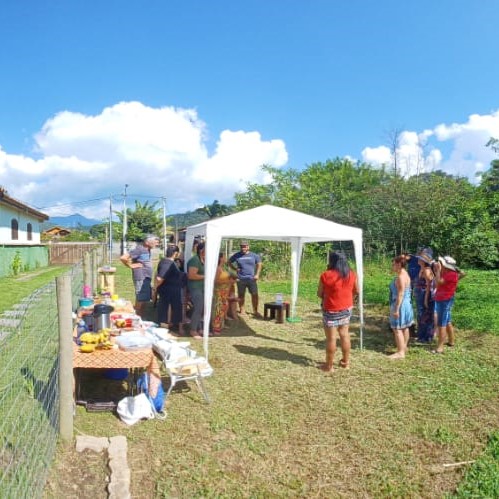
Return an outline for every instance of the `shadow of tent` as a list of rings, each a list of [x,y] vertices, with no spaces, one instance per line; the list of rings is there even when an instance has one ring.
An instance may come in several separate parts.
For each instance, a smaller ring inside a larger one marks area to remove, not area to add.
[[[233,345],[240,353],[247,355],[252,355],[280,361],[289,362],[304,366],[310,366],[315,365],[315,361],[305,356],[301,355],[291,354],[288,350],[275,348],[259,347],[252,347],[244,345]]]

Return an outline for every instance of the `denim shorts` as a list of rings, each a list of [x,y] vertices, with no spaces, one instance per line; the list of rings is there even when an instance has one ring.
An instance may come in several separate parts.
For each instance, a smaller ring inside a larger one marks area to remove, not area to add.
[[[136,301],[141,302],[147,302],[152,299],[151,278],[145,278],[142,280],[134,280],[134,284],[136,296]]]
[[[454,302],[454,297],[450,298],[450,299],[442,301],[435,301],[435,311],[437,315],[437,327],[444,327],[448,325],[451,321],[451,312]]]

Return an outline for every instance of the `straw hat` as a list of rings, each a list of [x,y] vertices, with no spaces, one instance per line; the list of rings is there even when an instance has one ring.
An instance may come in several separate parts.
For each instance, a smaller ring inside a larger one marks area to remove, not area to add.
[[[419,260],[421,260],[430,266],[433,262],[433,251],[429,248],[422,248],[424,249],[420,250],[416,256]]]
[[[448,255],[443,257],[438,257],[438,261],[440,262],[442,266],[446,268],[457,272],[458,270],[456,264],[457,263],[455,259]]]

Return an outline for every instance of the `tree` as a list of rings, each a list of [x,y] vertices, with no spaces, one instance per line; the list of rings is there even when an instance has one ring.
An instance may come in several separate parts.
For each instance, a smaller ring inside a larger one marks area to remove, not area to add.
[[[156,207],[157,201],[151,204],[147,201],[143,204],[136,200],[134,209],[127,208],[127,239],[131,241],[141,241],[146,234],[155,234],[161,237],[163,234],[162,210]],[[119,229],[115,235],[117,237],[122,238],[123,234],[123,211],[114,211],[120,221]]]
[[[196,212],[203,213],[207,215],[209,219],[216,218],[230,214],[232,212],[232,208],[229,206],[224,204],[220,204],[218,200],[214,200],[213,204],[203,206],[203,207],[197,209]]]

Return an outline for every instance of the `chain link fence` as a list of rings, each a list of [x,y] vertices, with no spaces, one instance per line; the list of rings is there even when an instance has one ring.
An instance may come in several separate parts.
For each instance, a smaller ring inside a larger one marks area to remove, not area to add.
[[[52,463],[59,434],[59,330],[56,280],[36,290],[10,311],[3,314],[0,320],[0,497],[19,498],[37,498],[42,496],[48,472]],[[76,310],[84,279],[84,269],[81,263],[70,268],[72,309]],[[95,261],[102,261],[101,254]],[[92,273],[97,272],[94,266]]]

